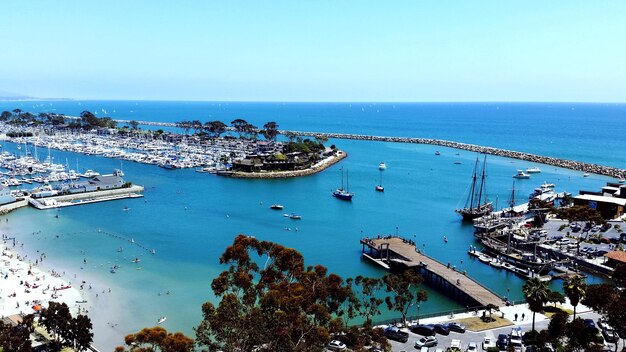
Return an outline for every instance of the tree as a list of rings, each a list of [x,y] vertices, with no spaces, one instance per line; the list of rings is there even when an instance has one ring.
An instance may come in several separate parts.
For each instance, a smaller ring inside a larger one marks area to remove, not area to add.
[[[145,328],[134,334],[127,335],[125,338],[125,343],[129,348],[128,352],[191,352],[194,345],[194,340],[179,332],[173,334],[167,332],[167,330],[160,326],[156,326],[151,328]],[[126,351],[123,346],[119,346],[114,350],[117,352],[122,352]]]
[[[418,288],[421,283],[422,283],[423,279],[421,276],[412,270],[405,270],[400,274],[387,274],[382,279],[385,285],[386,292],[393,293],[393,298],[388,295],[385,299],[388,309],[398,311],[402,316],[403,325],[406,325],[406,319],[410,307],[414,305],[427,300],[427,292]]]
[[[225,132],[227,128],[227,125],[220,121],[215,120],[217,121],[214,121],[206,122],[204,126],[205,131],[212,137],[215,138],[219,138],[221,134]]]
[[[92,113],[88,111],[82,111],[80,115],[80,120],[83,127],[87,129],[90,129],[96,126],[98,126],[99,122],[97,117]]]
[[[221,300],[217,306],[205,301],[202,307],[203,319],[196,330],[198,344],[213,350],[250,352],[262,346],[264,350],[281,351],[319,351],[329,342],[331,333],[340,331],[343,326],[341,318],[346,313],[345,302],[350,295],[350,287],[337,275],[327,272],[326,268],[320,265],[305,267],[302,255],[294,249],[239,234],[220,258],[220,263],[230,266],[211,282],[212,291]]]
[[[177,122],[176,125],[177,127],[183,129],[185,134],[189,134],[188,133],[191,128],[191,122],[189,121],[179,121],[181,122]]]
[[[568,348],[577,351],[591,351],[589,348],[592,344],[594,342],[597,330],[588,328],[582,319],[578,318],[567,324],[566,329],[566,335],[568,338]]]
[[[89,317],[85,315],[78,315],[77,317],[72,319],[71,325],[73,333],[74,348],[79,351],[83,351],[88,349],[93,341],[92,325],[91,321]]]
[[[136,130],[138,129],[139,122],[138,122],[135,120],[131,120],[129,123],[129,124],[131,128],[131,129]]]
[[[278,130],[278,125],[277,123],[272,121],[273,122],[268,122],[263,126],[263,130],[262,133],[265,139],[269,140],[274,141],[279,133]]]
[[[549,290],[547,283],[540,280],[540,279],[536,277],[529,280],[523,285],[522,290],[530,309],[533,313],[532,324],[532,330],[530,331],[535,331],[535,314],[542,311],[544,304],[548,302]]]
[[[33,328],[32,323],[32,314],[24,318],[22,322],[14,326],[6,324],[0,319],[0,350],[16,352],[30,352],[32,349],[32,345],[29,336]],[[30,320],[25,318],[30,316]]]
[[[577,275],[569,278],[563,282],[563,286],[564,292],[567,297],[574,308],[573,318],[576,319],[576,307],[585,296],[587,286],[585,281],[582,276]]]
[[[360,316],[364,318],[364,325],[367,326],[371,325],[373,316],[380,314],[380,305],[385,301],[379,297],[378,293],[382,287],[383,283],[380,279],[365,277],[360,275],[353,279],[350,278],[346,280],[349,284],[354,283],[352,287],[356,299],[350,300],[352,305],[351,310],[354,310],[356,316]]]
[[[64,303],[58,303],[51,300],[48,307],[41,310],[39,321],[46,329],[48,332],[53,334],[57,342],[60,342],[61,337],[68,337],[71,331],[70,326],[72,318],[68,306]]]
[[[565,303],[565,296],[559,292],[557,291],[553,291],[551,290],[548,295],[548,301],[549,303],[553,303],[555,308],[557,303],[561,303],[561,304]]]
[[[12,118],[12,113],[8,111],[3,111],[0,115],[0,120],[5,121],[6,121]]]
[[[231,125],[239,135],[241,139],[242,138],[244,137],[247,129],[248,124],[249,125],[247,121],[238,118],[238,119],[231,121]]]
[[[548,331],[550,335],[553,340],[557,340],[564,336],[566,332],[566,327],[568,320],[569,316],[567,312],[563,311],[559,311],[552,316],[550,322],[548,326]]]

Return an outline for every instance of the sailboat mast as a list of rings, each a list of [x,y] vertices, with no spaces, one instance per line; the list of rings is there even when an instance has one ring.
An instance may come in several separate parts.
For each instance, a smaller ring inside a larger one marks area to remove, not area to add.
[[[485,177],[486,161],[486,156],[485,156],[482,170],[481,181],[479,192],[479,196],[477,206],[480,207],[481,205],[482,198],[484,185],[485,181]]]
[[[477,174],[478,158],[477,159],[475,165],[475,169],[474,169],[472,185],[470,196],[470,209],[473,209],[474,207],[474,198],[476,183],[477,178]]]
[[[512,211],[515,203],[515,181],[513,181],[513,185],[511,198],[510,205]]]
[[[349,192],[349,174],[347,170],[346,171],[346,191]]]
[[[343,166],[341,169],[341,190],[344,190],[344,183],[343,170]]]

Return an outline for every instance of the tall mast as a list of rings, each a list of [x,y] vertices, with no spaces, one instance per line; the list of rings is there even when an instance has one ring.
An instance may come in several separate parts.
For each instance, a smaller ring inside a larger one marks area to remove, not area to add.
[[[512,211],[515,203],[515,181],[513,181],[513,185],[511,198],[510,205]]]
[[[341,187],[342,192],[344,189],[344,185],[343,170],[343,166],[341,169],[341,183],[342,181]]]
[[[484,185],[485,181],[485,177],[486,161],[486,156],[485,154],[484,161],[482,171],[480,188],[479,193],[479,197],[477,206],[480,207],[482,198]]]
[[[346,190],[349,194],[349,174],[347,169],[346,172]]]
[[[473,209],[474,207],[474,198],[476,182],[477,178],[477,174],[478,158],[477,159],[475,163],[475,167],[473,175],[473,179],[471,191],[470,196],[470,209]]]

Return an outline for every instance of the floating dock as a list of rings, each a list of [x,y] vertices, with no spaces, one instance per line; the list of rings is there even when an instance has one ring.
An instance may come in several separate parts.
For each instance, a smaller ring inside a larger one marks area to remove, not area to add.
[[[390,236],[379,238],[361,238],[363,256],[386,268],[400,267],[402,269],[413,269],[420,273],[427,283],[443,291],[451,298],[470,307],[493,305],[502,307],[505,303],[501,297],[483,285],[463,273],[424,254],[419,252],[413,242],[399,237]]]

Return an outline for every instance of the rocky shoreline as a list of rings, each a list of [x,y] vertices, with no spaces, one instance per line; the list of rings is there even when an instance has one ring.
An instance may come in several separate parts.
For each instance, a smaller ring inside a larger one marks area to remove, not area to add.
[[[393,137],[332,133],[309,132],[293,131],[280,131],[281,135],[286,133],[299,136],[320,137],[340,139],[346,139],[372,141],[404,143],[423,144],[435,145],[452,148],[516,159],[574,170],[613,177],[618,179],[626,177],[626,170],[618,168],[583,162],[557,158],[537,155],[528,153],[497,148],[437,139],[402,137]]]
[[[311,167],[303,170],[284,171],[264,172],[256,172],[252,173],[248,172],[234,172],[230,174],[231,177],[242,178],[267,179],[286,178],[306,176],[320,172],[337,163],[347,157],[347,152],[339,151],[334,155],[322,160]]]

